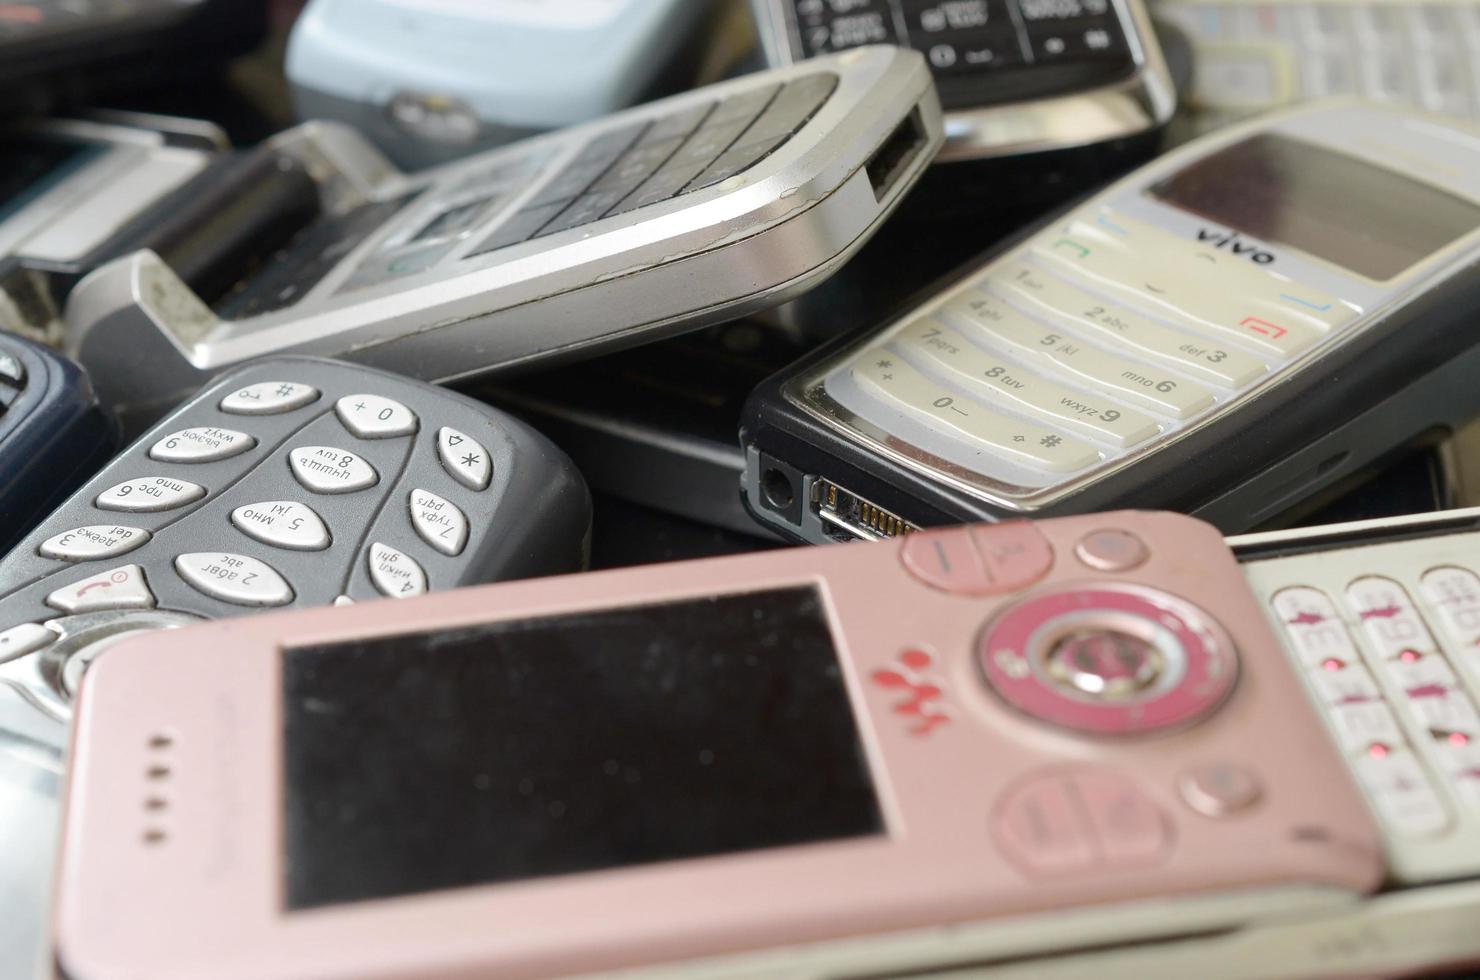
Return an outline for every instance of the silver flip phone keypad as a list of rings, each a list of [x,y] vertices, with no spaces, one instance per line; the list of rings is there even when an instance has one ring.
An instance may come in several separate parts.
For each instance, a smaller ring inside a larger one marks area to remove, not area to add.
[[[1250,562],[1245,568],[1302,679],[1393,844],[1395,869],[1408,880],[1460,877],[1480,872],[1480,573],[1480,533],[1470,532]]]
[[[549,174],[538,154],[479,173],[451,187],[434,187],[440,207],[429,219],[419,192],[391,201],[367,203],[346,214],[322,219],[273,257],[269,263],[217,305],[217,313],[230,320],[260,315],[290,306],[315,286],[370,235],[381,234],[390,222],[402,221],[357,267],[338,290],[347,293],[485,256],[524,242],[576,228],[701,190],[748,170],[781,147],[820,110],[840,84],[833,72],[819,72],[784,83],[761,83],[728,97],[676,110],[606,132],[587,141],[556,174]],[[538,185],[517,211],[500,215],[500,205]],[[415,214],[403,210],[413,199],[419,202]]]
[[[433,590],[515,576],[574,570],[582,563],[589,522],[589,497],[569,461],[542,437],[502,412],[444,390],[374,370],[303,357],[257,362],[213,384],[141,437],[0,562],[0,686],[60,718],[78,668],[67,668],[124,632],[268,609],[415,596]]]

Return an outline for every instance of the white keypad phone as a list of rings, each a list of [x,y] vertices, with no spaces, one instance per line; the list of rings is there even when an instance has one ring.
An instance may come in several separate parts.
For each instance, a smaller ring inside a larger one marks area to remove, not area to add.
[[[1340,101],[1311,106],[1204,137],[1138,171],[987,260],[901,318],[834,345],[760,387],[745,412],[746,500],[756,517],[785,534],[809,541],[888,535],[931,524],[1138,506],[1195,512],[1227,531],[1245,530],[1365,468],[1408,441],[1455,429],[1480,410],[1480,353],[1470,316],[1480,298],[1480,132],[1398,108]]]

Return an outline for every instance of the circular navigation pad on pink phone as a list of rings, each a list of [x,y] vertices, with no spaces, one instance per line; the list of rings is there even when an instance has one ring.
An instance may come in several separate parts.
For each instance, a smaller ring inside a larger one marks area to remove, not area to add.
[[[980,666],[991,687],[1016,709],[1051,724],[1089,732],[1133,734],[1186,724],[1214,709],[1228,693],[1237,677],[1237,655],[1231,640],[1213,618],[1187,601],[1151,588],[1132,585],[1107,585],[1072,589],[1042,595],[1010,607],[989,624],[977,652]]]

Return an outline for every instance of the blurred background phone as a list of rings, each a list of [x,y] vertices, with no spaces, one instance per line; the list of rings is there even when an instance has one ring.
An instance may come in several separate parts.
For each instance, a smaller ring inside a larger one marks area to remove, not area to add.
[[[548,130],[577,124],[656,97],[689,88],[698,69],[699,32],[710,20],[716,6],[709,0],[565,0],[556,4],[519,0],[445,0],[436,4],[409,0],[311,0],[295,25],[288,45],[286,68],[300,119],[332,119],[354,125],[402,168],[414,169]]]
[[[0,133],[0,328],[56,343],[60,338],[60,312],[69,290],[83,275],[125,249],[154,243],[142,237],[116,237],[149,209],[199,175],[226,146],[224,134],[211,123],[142,113],[96,112],[86,117],[18,124]]]
[[[946,114],[946,143],[922,190],[928,198],[952,205],[995,208],[1027,198],[1055,201],[1115,174],[1153,153],[1176,105],[1175,83],[1142,0],[765,0],[750,0],[764,54],[774,66],[866,44],[892,43],[920,50],[931,64]],[[963,172],[957,164],[977,163]]]
[[[117,98],[122,89],[164,89],[174,82],[218,70],[228,58],[248,51],[262,39],[267,23],[267,5],[259,0],[19,0],[0,4],[0,113],[18,114],[50,112],[99,98]]]
[[[1158,17],[1176,24],[1190,41],[1195,61],[1194,81],[1187,99],[1199,129],[1211,128],[1240,117],[1306,99],[1350,95],[1405,104],[1456,117],[1480,120],[1480,6],[1470,0],[1322,0],[1305,4],[1266,0],[1154,0],[1151,8]]]

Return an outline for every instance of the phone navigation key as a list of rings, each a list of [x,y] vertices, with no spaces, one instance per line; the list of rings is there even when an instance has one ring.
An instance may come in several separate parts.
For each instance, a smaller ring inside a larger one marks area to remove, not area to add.
[[[137,563],[114,568],[79,580],[48,595],[45,601],[47,605],[67,613],[75,614],[98,611],[122,609],[145,609],[155,607],[156,600],[146,581],[143,570]]]

